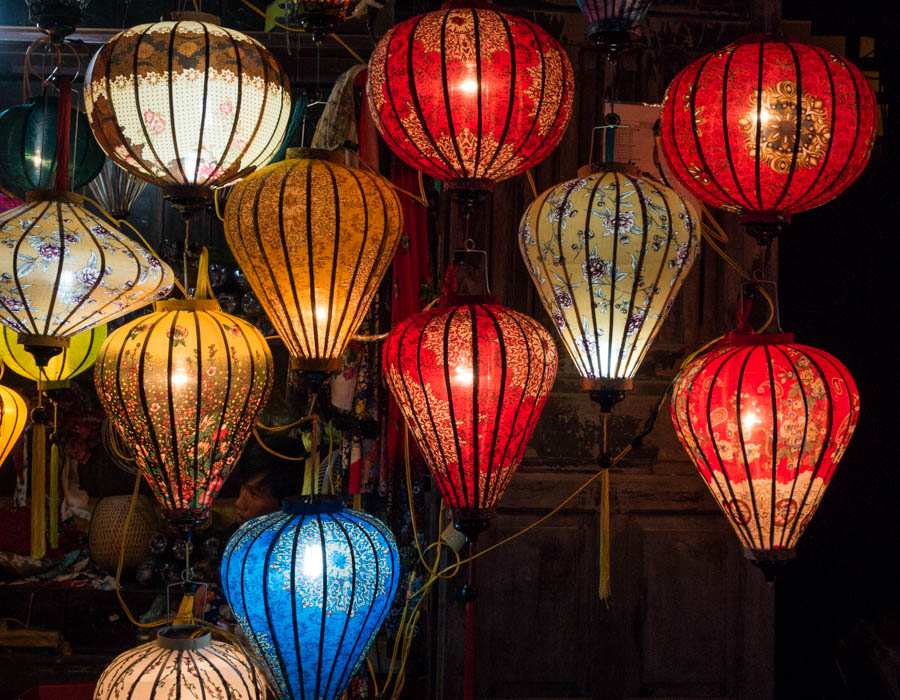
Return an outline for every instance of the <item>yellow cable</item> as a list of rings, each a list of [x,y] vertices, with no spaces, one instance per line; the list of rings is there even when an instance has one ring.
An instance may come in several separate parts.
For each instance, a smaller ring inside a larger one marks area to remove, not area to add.
[[[368,656],[367,655],[366,660],[370,678],[372,682],[373,697],[379,697],[380,695],[379,689],[376,676],[374,670],[374,668]]]
[[[336,34],[332,32],[329,36],[333,38],[356,60],[361,64],[366,65],[369,63],[365,60],[357,53]]]
[[[200,9],[197,0],[193,0],[193,5],[195,12],[200,12]]]
[[[534,199],[537,199],[538,193],[536,188],[536,184],[531,169],[526,170],[526,175],[532,191]]]
[[[218,195],[220,188],[213,188],[213,199],[215,215],[221,222],[225,221],[220,211],[220,208]]]
[[[298,462],[302,462],[306,461],[307,457],[293,457],[279,453],[265,444],[258,432],[257,426],[253,426],[253,434],[256,439],[258,444],[267,452],[279,458],[290,461]]]

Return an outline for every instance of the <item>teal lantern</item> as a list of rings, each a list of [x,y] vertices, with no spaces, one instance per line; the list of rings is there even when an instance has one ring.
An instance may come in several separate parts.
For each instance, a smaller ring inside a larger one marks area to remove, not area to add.
[[[58,97],[48,95],[37,98],[30,103],[13,106],[0,113],[0,180],[8,189],[21,193],[34,190],[54,190],[57,161],[57,141]],[[71,190],[78,189],[92,180],[103,167],[105,155],[93,136],[86,116],[75,109],[71,109],[68,183]]]

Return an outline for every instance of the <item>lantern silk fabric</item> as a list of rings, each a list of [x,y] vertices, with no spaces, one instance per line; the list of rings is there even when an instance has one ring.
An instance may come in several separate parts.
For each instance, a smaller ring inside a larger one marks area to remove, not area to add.
[[[247,322],[218,310],[215,300],[197,301],[166,301],[158,311],[137,318],[112,332],[102,347],[95,368],[95,385],[102,405],[133,454],[155,496],[163,506],[165,516],[174,522],[202,520],[240,455],[261,410],[265,407],[273,379],[272,357],[262,334]]]
[[[0,115],[0,177],[4,185],[20,192],[35,190],[50,190],[55,188],[55,173],[57,166],[57,127],[59,100],[56,96],[38,97],[30,103],[10,107]],[[105,156],[92,134],[86,117],[76,109],[71,109],[69,116],[70,121],[69,170],[68,181],[70,190],[81,188],[93,179],[104,166]]]
[[[305,157],[291,159],[266,167],[232,189],[225,212],[226,241],[272,323],[293,357],[298,358],[303,370],[339,370],[343,351],[365,316],[397,248],[403,228],[402,210],[397,196],[384,178],[329,160],[336,155],[325,151],[305,150]]]
[[[767,551],[792,549],[813,515],[856,426],[859,410],[859,397],[853,378],[841,363],[823,350],[796,344],[790,334],[747,335],[732,333],[717,348],[693,361],[680,373],[673,390],[672,417],[680,440],[746,548],[757,556]]]
[[[443,9],[398,23],[380,40],[371,57],[367,91],[370,109],[379,132],[392,150],[408,164],[426,174],[462,187],[470,187],[477,181],[499,181],[521,173],[545,159],[561,140],[573,108],[573,71],[562,46],[545,31],[529,21],[497,11],[492,3],[447,3]]]
[[[85,331],[71,338],[69,346],[62,348],[60,353],[50,358],[46,366],[38,367],[32,355],[18,341],[16,333],[6,326],[0,332],[0,358],[5,366],[18,374],[36,382],[39,389],[50,389],[66,387],[71,379],[93,365],[100,349],[107,336],[107,326],[104,324]]]
[[[0,467],[3,464],[16,444],[23,431],[28,418],[28,411],[24,399],[16,392],[0,384]]]
[[[394,326],[384,344],[383,367],[387,383],[456,521],[482,521],[491,518],[522,457],[555,379],[557,367],[557,350],[550,334],[537,321],[484,298],[451,297],[448,306],[414,315]]]
[[[626,166],[611,164],[609,168],[558,185],[542,193],[527,209],[521,221],[519,236],[520,249],[537,290],[587,388],[598,388],[603,380],[631,380],[662,325],[699,250],[700,241],[697,214],[674,191]]]
[[[744,213],[747,222],[779,216],[786,221],[790,214],[822,205],[841,193],[857,178],[868,161],[874,141],[876,122],[876,99],[863,74],[848,61],[818,47],[761,36],[749,36],[696,61],[679,72],[668,87],[662,111],[662,152],[673,173],[692,193],[709,205]]]
[[[394,599],[400,579],[399,553],[388,526],[370,515],[342,507],[338,502],[307,504],[285,501],[283,510],[248,521],[229,539],[221,563],[221,582],[227,599],[245,634],[265,662],[282,698],[299,699],[337,700],[359,668]]]
[[[218,641],[212,641],[209,631],[197,637],[175,637],[172,633],[185,629],[187,633],[204,630],[197,626],[163,628],[156,640],[126,651],[115,658],[99,678],[93,696],[94,700],[167,700],[174,698],[185,700],[263,700],[266,696],[264,681],[261,674],[237,647]]]
[[[174,186],[195,186],[201,190],[234,182],[270,160],[280,146],[291,115],[290,80],[271,53],[258,42],[238,32],[207,22],[188,20],[143,24],[116,34],[94,55],[86,74],[85,101],[90,124],[101,147],[116,164],[140,178],[169,190]]]
[[[81,198],[69,192],[52,199],[36,199],[20,207],[0,214],[0,322],[18,332],[38,336],[69,337],[116,318],[168,295],[174,284],[174,274],[170,268],[138,243],[112,228],[80,206]]]

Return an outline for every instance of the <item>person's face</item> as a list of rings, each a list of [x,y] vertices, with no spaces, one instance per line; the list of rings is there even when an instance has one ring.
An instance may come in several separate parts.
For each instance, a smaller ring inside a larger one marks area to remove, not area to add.
[[[240,525],[249,520],[275,511],[280,508],[280,504],[273,494],[270,484],[261,483],[266,479],[267,473],[261,473],[253,476],[241,485],[239,497],[236,502],[237,520]]]

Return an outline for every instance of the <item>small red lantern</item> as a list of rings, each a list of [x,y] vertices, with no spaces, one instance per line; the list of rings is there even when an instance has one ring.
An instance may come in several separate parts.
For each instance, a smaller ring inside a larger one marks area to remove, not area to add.
[[[527,20],[502,13],[493,4],[479,0],[453,0],[439,10],[398,23],[380,40],[371,57],[367,89],[369,104],[378,130],[389,146],[404,162],[428,175],[446,181],[449,187],[467,190],[489,189],[493,183],[526,171],[544,159],[560,142],[573,109],[573,70],[561,45],[541,28]]]
[[[853,378],[840,362],[822,350],[793,343],[793,334],[731,334],[714,350],[690,363],[675,382],[671,415],[680,439],[743,543],[746,557],[754,559],[770,577],[776,564],[793,556],[795,545],[815,511],[856,426],[860,400]]]
[[[456,527],[472,541],[486,526],[517,467],[554,382],[557,368],[557,350],[549,333],[532,318],[497,304],[493,297],[459,296],[447,295],[441,308],[413,315],[395,326],[386,339],[382,366],[390,388],[454,518]]]
[[[662,152],[674,174],[692,193],[709,205],[742,213],[751,233],[767,240],[790,220],[790,215],[824,204],[838,195],[857,178],[868,161],[874,141],[876,121],[876,99],[863,74],[849,62],[819,47],[758,35],[742,39],[685,67],[673,80],[667,90],[662,113]]]

